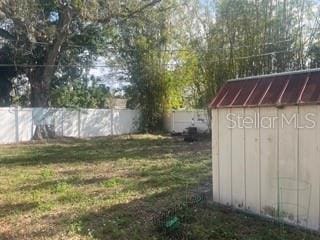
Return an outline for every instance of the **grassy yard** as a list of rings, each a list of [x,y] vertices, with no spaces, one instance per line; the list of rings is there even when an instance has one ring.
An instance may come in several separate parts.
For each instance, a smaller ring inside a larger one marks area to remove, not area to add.
[[[180,140],[161,136],[141,135],[87,140],[56,140],[49,143],[42,143],[0,147],[0,239],[33,239],[166,239],[170,238],[156,231],[152,221],[159,213],[185,201],[187,195],[192,190],[210,189],[211,171],[211,149],[209,140],[203,140],[189,145]],[[181,224],[181,232],[185,239],[294,239],[320,239],[303,232],[292,229],[284,229],[276,225],[206,203],[182,213],[185,217]]]

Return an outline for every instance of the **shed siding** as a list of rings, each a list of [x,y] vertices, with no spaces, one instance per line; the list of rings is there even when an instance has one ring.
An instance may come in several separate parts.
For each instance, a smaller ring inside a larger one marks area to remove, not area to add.
[[[212,155],[213,159],[212,163],[213,183],[213,200],[217,202],[220,202],[220,183],[219,174],[220,176],[219,169],[220,169],[219,162],[219,114],[219,110],[217,109],[213,109],[212,112]]]
[[[245,145],[244,134],[244,128],[232,128],[232,156],[233,160],[236,156],[236,161],[232,161],[232,205],[237,208],[243,209],[245,206],[246,199],[245,194],[245,160],[244,156],[245,152],[244,149]],[[231,109],[232,117],[232,121],[236,121],[235,116],[244,116],[244,110],[240,108]]]
[[[248,127],[244,126],[245,132],[245,147],[244,152],[245,150],[246,176],[245,175],[246,183],[246,208],[250,211],[256,212],[260,212],[260,174],[259,176],[260,168],[260,164],[259,133],[259,129],[254,127]],[[249,108],[245,110],[245,116],[254,119],[256,114],[259,112],[257,108]],[[238,161],[235,158],[234,161]]]
[[[276,122],[270,121],[270,115],[274,119],[278,116],[278,112],[276,108],[260,108],[260,115],[261,119],[266,119],[262,123],[260,134],[260,159],[261,187],[261,214],[270,217],[276,217],[276,210],[278,200],[277,181],[278,177],[277,140],[278,137],[277,132],[278,126]],[[269,128],[269,126],[274,124],[274,128]]]
[[[279,203],[280,213],[287,221],[292,223],[296,223],[297,217],[297,208],[298,204],[297,199],[297,191],[293,191],[297,187],[298,181],[297,175],[298,169],[297,170],[298,158],[298,129],[290,125],[286,124],[285,120],[280,122],[279,131],[279,173]],[[298,107],[289,107],[284,109],[279,109],[279,116],[289,120],[298,113]]]
[[[238,208],[244,208],[255,213],[274,218],[280,217],[285,221],[319,231],[320,203],[320,160],[318,159],[320,148],[320,106],[289,106],[284,108],[267,107],[245,108],[221,108],[212,110],[213,177],[213,192],[215,201]],[[235,116],[254,117],[258,115],[259,122],[265,125],[252,128],[231,127],[233,123],[226,118],[230,112],[233,120]],[[309,113],[313,114],[312,120],[316,120],[316,128],[301,128],[312,123],[304,118]],[[264,126],[272,123],[267,120],[261,122],[262,117],[280,117],[271,128]],[[281,119],[283,115],[289,119],[293,116],[297,116],[296,122],[289,125]]]
[[[226,116],[230,113],[230,109],[220,109],[218,114],[219,118],[219,156],[219,164],[220,196],[220,201],[221,201],[228,205],[231,205],[232,199],[231,200],[232,192],[232,177],[231,173],[232,167],[231,150],[232,152],[231,139],[231,122],[227,120]]]
[[[319,225],[319,179],[320,175],[319,146],[319,125],[317,125],[315,129],[305,128],[299,130],[299,161],[298,166],[299,182],[301,182],[299,186],[299,194],[298,198],[299,206],[298,217],[299,221],[302,225],[306,225],[313,229],[318,229]],[[319,114],[320,108],[317,106],[308,106],[299,108],[300,116],[304,116],[307,114],[314,114],[320,123]],[[301,117],[301,126],[310,125],[310,123],[303,117]]]

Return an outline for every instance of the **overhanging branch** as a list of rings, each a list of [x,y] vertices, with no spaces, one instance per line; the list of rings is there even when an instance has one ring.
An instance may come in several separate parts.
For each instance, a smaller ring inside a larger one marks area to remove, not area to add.
[[[133,10],[126,14],[112,14],[112,13],[108,16],[101,18],[92,19],[90,20],[96,21],[102,23],[108,23],[112,20],[110,19],[116,18],[123,19],[123,20],[135,17],[138,14],[142,12],[148,8],[149,8],[161,2],[163,0],[152,0],[152,1],[146,4],[135,10]]]
[[[126,15],[126,18],[129,18],[134,16],[139,13],[140,13],[146,9],[155,5],[161,2],[163,0],[154,0],[144,5],[138,9],[129,13],[130,14]]]

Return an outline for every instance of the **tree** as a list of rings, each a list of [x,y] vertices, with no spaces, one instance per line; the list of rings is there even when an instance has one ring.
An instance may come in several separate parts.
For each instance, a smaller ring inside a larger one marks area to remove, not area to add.
[[[161,3],[156,9],[151,9],[132,21],[123,23],[118,25],[119,31],[119,43],[117,48],[120,54],[120,58],[124,62],[129,74],[129,80],[131,84],[127,89],[127,94],[129,97],[129,105],[134,106],[139,108],[141,112],[141,130],[151,132],[162,130],[163,126],[163,117],[168,108],[168,86],[165,75],[167,70],[166,48],[169,42],[168,21],[168,13],[172,3],[169,1]]]
[[[311,46],[310,47],[309,51],[308,52],[308,56],[310,60],[310,64],[309,64],[311,68],[318,68],[320,65],[320,48],[319,43],[316,43]]]
[[[207,14],[199,14],[199,21],[203,25],[204,35],[195,36],[191,48],[196,49],[199,65],[199,72],[202,77],[198,79],[197,85],[198,97],[201,101],[203,107],[207,105],[214,96],[223,83],[228,79],[240,77],[250,76],[302,69],[306,68],[310,58],[316,58],[316,52],[311,53],[310,46],[314,46],[319,28],[319,16],[315,10],[315,0],[305,0],[289,1],[285,0],[267,1],[257,0],[253,1],[249,0],[219,0],[214,2],[210,9],[206,6]]]
[[[186,106],[194,106],[191,99],[194,95],[193,84],[198,76],[198,62],[195,53],[189,44],[192,35],[198,34],[189,30],[194,27],[192,14],[197,4],[193,1],[177,0],[164,1],[156,7],[147,11],[138,18],[133,21],[123,23],[118,25],[119,31],[119,39],[117,49],[120,54],[120,61],[124,62],[129,74],[130,85],[127,89],[128,105],[139,108],[142,112],[141,127],[144,131],[160,131],[163,127],[163,120],[169,109],[177,109]]]
[[[63,51],[67,51],[71,44],[78,39],[84,37],[86,30],[92,28],[93,24],[108,24],[113,21],[134,16],[145,9],[159,2],[161,0],[154,0],[148,3],[139,4],[130,4],[126,5],[124,0],[122,5],[119,1],[107,1],[109,2],[76,0],[69,1],[65,0],[28,0],[24,1],[14,0],[4,1],[0,7],[0,11],[4,27],[0,31],[0,36],[10,41],[19,58],[17,59],[18,63],[30,65],[24,68],[31,84],[31,98],[32,106],[37,107],[44,107],[49,105],[50,85],[58,66]],[[127,9],[127,5],[133,7],[133,9]]]
[[[17,0],[5,0],[0,3],[0,36],[6,40],[14,53],[14,61],[16,66],[21,67],[28,78],[31,86],[31,105],[34,107],[48,107],[50,104],[50,92],[53,80],[58,69],[63,69],[60,64],[68,64],[68,60],[63,63],[63,55],[68,56],[71,47],[79,41],[83,43],[91,38],[99,38],[99,32],[103,32],[103,30],[113,22],[122,21],[135,17],[146,9],[155,5],[162,0],[151,0],[147,2],[125,0],[121,1],[114,0],[110,1],[104,1],[94,0],[90,1],[80,0],[27,0],[23,1]],[[90,46],[80,45],[79,57],[88,52],[91,53]],[[46,133],[50,129],[41,129],[35,132],[42,132]],[[109,40],[109,36],[104,35],[104,44]],[[92,34],[92,29],[100,29]]]

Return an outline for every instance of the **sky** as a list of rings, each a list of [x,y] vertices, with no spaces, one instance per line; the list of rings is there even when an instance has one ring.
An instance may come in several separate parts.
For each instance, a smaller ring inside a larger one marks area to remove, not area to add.
[[[95,68],[91,68],[89,74],[101,79],[103,84],[104,84],[112,90],[122,89],[124,87],[129,85],[129,81],[128,83],[127,81],[120,79],[125,77],[125,75],[118,70],[111,67],[99,67]],[[94,65],[101,66],[107,65],[105,57],[100,56],[94,64]]]

